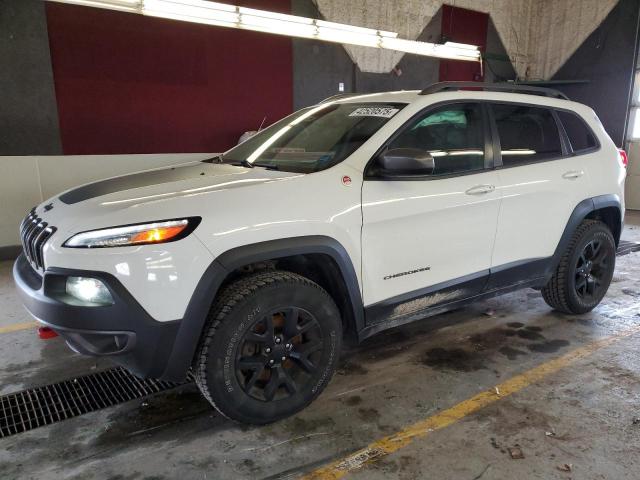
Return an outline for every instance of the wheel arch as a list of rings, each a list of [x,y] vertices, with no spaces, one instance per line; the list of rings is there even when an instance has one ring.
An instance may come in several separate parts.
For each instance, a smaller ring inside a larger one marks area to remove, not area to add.
[[[190,367],[203,331],[208,313],[218,293],[243,267],[275,261],[285,269],[308,277],[325,288],[335,301],[342,315],[344,328],[349,333],[356,333],[364,327],[364,309],[357,275],[350,257],[345,248],[334,238],[323,236],[304,236],[256,243],[234,248],[218,256],[207,269],[198,284],[187,307],[165,370],[161,378],[165,380],[176,381],[183,380]],[[310,274],[310,266],[317,267],[317,272]]]
[[[584,219],[593,219],[602,221],[610,228],[615,240],[616,247],[618,246],[622,230],[622,213],[621,202],[619,196],[612,194],[607,194],[586,199],[580,202],[574,209],[569,219],[547,269],[546,274],[547,281],[553,275],[559,263],[563,253],[566,249],[570,241],[573,234]]]

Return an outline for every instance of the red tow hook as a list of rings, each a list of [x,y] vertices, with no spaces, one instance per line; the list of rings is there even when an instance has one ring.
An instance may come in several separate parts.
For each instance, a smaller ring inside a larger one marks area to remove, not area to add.
[[[43,326],[39,327],[38,328],[38,335],[40,339],[45,340],[54,338],[58,336],[58,334],[53,330],[49,327]]]

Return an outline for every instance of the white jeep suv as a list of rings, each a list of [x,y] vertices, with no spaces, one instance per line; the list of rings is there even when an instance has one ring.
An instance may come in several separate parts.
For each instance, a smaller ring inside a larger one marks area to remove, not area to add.
[[[591,109],[552,90],[506,84],[438,83],[424,90],[337,97],[292,114],[220,156],[201,162],[109,179],[70,190],[33,209],[20,227],[24,251],[14,265],[14,276],[25,305],[38,320],[58,332],[77,353],[108,356],[138,375],[181,381],[191,368],[203,394],[223,415],[242,422],[264,424],[295,413],[313,401],[327,385],[336,367],[344,334],[362,340],[378,332],[492,296],[527,287],[541,289],[545,302],[559,311],[578,314],[591,310],[603,299],[611,280],[623,219],[623,184],[626,172],[618,150]]]

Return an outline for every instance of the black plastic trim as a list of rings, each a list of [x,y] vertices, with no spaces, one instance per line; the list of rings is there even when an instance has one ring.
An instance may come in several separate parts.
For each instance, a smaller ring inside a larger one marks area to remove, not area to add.
[[[434,285],[398,296],[367,306],[365,312],[367,323],[366,332],[378,331],[444,312],[451,308],[446,305],[454,305],[458,307],[460,303],[470,299],[477,299],[486,294],[493,295],[497,292],[525,286],[543,286],[546,282],[544,275],[552,258],[539,258],[522,260],[478,272]],[[411,309],[418,300],[424,307]],[[379,327],[382,323],[386,327]],[[364,333],[360,332],[360,339]]]
[[[406,293],[369,305],[365,309],[366,327],[381,323],[394,323],[396,319],[401,319],[405,317],[421,317],[423,312],[443,302],[437,300],[447,294],[454,296],[456,300],[476,295],[484,289],[490,274],[490,269],[482,271]],[[422,305],[428,304],[429,307],[411,309],[418,299]]]
[[[358,279],[350,257],[342,245],[334,239],[324,236],[305,236],[257,243],[235,248],[220,255],[207,269],[200,280],[190,301],[176,337],[175,343],[168,360],[167,368],[160,378],[171,381],[178,381],[183,379],[191,365],[204,328],[208,313],[223,282],[229,273],[248,264],[303,254],[325,254],[330,256],[337,264],[346,286],[352,312],[355,332],[364,328],[364,311]]]
[[[450,302],[438,304],[423,310],[418,311],[409,315],[399,316],[391,320],[381,322],[369,325],[359,333],[359,340],[362,341],[371,336],[385,330],[437,315],[449,311],[461,308],[478,301],[494,297],[529,287],[539,287],[539,280],[533,280],[531,281],[524,281],[517,284],[493,290],[486,290],[473,296],[457,299]],[[460,285],[461,289],[464,286]]]
[[[549,263],[545,272],[545,278],[548,279],[552,276],[560,261],[560,260],[568,245],[574,232],[583,220],[591,213],[597,210],[609,207],[614,207],[618,209],[620,214],[620,218],[623,219],[620,199],[617,195],[611,194],[607,194],[583,200],[576,206],[571,214],[555,251]],[[622,229],[622,224],[618,233],[614,232],[614,240],[618,246]]]
[[[556,109],[549,109],[554,119],[559,136],[561,145],[562,154],[563,158],[568,157],[573,155],[572,147],[565,129],[557,113]]]
[[[89,355],[110,356],[115,362],[124,366],[139,376],[158,377],[164,370],[167,358],[165,353],[172,349],[175,337],[180,321],[159,322],[151,317],[114,276],[105,272],[56,268],[45,270],[43,278],[36,274],[22,253],[14,263],[13,274],[17,289],[23,303],[29,312],[42,323],[50,327],[64,338],[74,350]],[[80,276],[96,278],[102,281],[108,288],[114,300],[114,304],[106,306],[92,306],[70,305],[56,298],[60,291],[60,280],[68,276]]]
[[[426,95],[450,91],[457,91],[466,89],[488,91],[538,95],[565,100],[570,100],[565,94],[557,90],[545,87],[538,87],[525,84],[521,84],[509,82],[493,83],[474,82],[462,81],[446,81],[432,84],[422,90],[418,95]]]
[[[537,283],[542,286],[547,283],[545,276],[552,258],[551,257],[528,259],[512,262],[496,267],[491,268],[491,275],[484,290],[490,291],[504,288],[520,284],[524,282],[528,283],[530,282]]]

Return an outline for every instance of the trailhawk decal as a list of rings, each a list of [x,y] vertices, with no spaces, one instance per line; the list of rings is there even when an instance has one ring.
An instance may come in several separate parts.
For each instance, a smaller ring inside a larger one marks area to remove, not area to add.
[[[424,267],[417,269],[408,271],[390,275],[383,277],[384,280],[387,280],[396,278],[408,275],[410,275],[430,270],[430,267]]]

